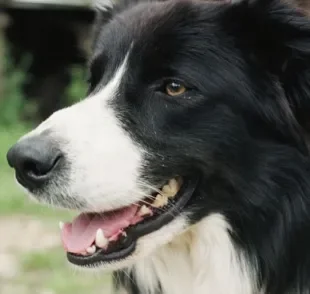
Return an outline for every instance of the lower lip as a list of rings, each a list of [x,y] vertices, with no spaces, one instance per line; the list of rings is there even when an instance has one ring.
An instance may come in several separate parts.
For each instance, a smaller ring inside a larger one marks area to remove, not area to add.
[[[180,212],[185,206],[193,195],[196,188],[198,184],[199,179],[198,177],[195,179],[189,179],[184,182],[179,192],[182,195],[177,202],[176,205],[166,212],[159,215],[155,219],[145,223],[137,224],[131,228],[126,231],[129,239],[126,243],[128,243],[127,247],[118,251],[106,254],[105,249],[101,249],[97,251],[93,255],[89,256],[75,255],[77,254],[67,253],[67,257],[69,261],[73,264],[80,266],[90,266],[95,267],[101,264],[105,263],[118,261],[126,258],[132,254],[135,250],[136,246],[136,242],[139,238],[143,236],[151,233],[158,230],[165,225],[172,221]]]

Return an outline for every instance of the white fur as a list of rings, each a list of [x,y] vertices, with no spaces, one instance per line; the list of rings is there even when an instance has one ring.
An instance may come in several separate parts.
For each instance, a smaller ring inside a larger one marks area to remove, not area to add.
[[[255,275],[254,265],[250,265],[243,253],[235,248],[233,243],[229,234],[230,229],[229,225],[222,215],[218,214],[214,214],[206,218],[191,229],[173,240],[173,241],[159,248],[150,256],[141,261],[137,262],[130,270],[134,273],[138,286],[142,289],[142,293],[149,294],[156,294],[157,285],[159,280],[164,294],[229,294],[257,294],[258,292],[254,282],[255,280],[254,273]],[[155,238],[149,238],[149,242],[157,243]]]
[[[55,177],[54,184],[49,185],[40,197],[51,204],[57,206],[64,206],[60,199],[56,199],[60,194],[65,202],[72,206],[80,201],[85,204],[82,210],[89,211],[102,211],[114,209],[134,203],[145,196],[145,192],[139,184],[140,172],[143,162],[144,150],[135,144],[128,134],[123,129],[112,108],[109,104],[116,96],[124,74],[127,68],[127,56],[108,84],[103,89],[97,89],[95,94],[75,105],[55,113],[26,137],[45,134],[52,140],[57,141],[57,145],[65,156],[65,160],[69,165],[69,170],[64,173],[65,179],[61,174]]]

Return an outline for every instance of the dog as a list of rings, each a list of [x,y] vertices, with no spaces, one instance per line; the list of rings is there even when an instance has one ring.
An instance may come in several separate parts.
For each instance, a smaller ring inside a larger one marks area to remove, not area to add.
[[[70,223],[60,223],[62,242],[70,263],[80,268],[113,271],[115,293],[138,294],[310,294],[310,178],[309,135],[310,55],[310,21],[301,11],[279,0],[246,0],[233,3],[183,0],[177,1],[121,0],[114,4],[98,3],[92,55],[89,62],[89,91],[86,99],[70,107],[58,111],[32,131],[21,138],[7,153],[8,162],[15,170],[17,181],[34,200],[53,206],[77,211],[79,215]]]

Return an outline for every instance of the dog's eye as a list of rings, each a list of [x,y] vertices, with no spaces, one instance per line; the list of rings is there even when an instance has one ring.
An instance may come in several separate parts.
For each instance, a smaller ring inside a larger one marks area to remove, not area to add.
[[[171,81],[165,85],[165,91],[168,95],[173,97],[178,96],[186,92],[187,89],[186,88],[181,82],[175,81]]]

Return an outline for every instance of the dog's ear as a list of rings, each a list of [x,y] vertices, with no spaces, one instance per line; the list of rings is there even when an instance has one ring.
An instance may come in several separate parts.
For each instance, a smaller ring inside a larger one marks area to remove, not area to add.
[[[286,71],[287,66],[291,61],[303,59],[308,59],[310,56],[310,19],[296,6],[291,5],[288,1],[282,0],[237,0],[227,11],[227,24],[233,31],[234,35],[239,35],[240,44],[238,44],[240,48],[244,48],[248,52],[252,52],[252,57],[274,74],[279,75]]]
[[[301,7],[293,4],[296,0],[241,0],[234,3],[230,4],[226,12],[229,20],[225,26],[225,30],[229,30],[233,29],[233,34],[238,36],[237,40],[239,48],[244,48],[243,52],[254,62],[263,67],[270,72],[272,79],[277,80],[279,85],[283,90],[283,102],[285,102],[287,110],[291,112],[298,123],[303,128],[305,135],[310,135],[310,17]]]

